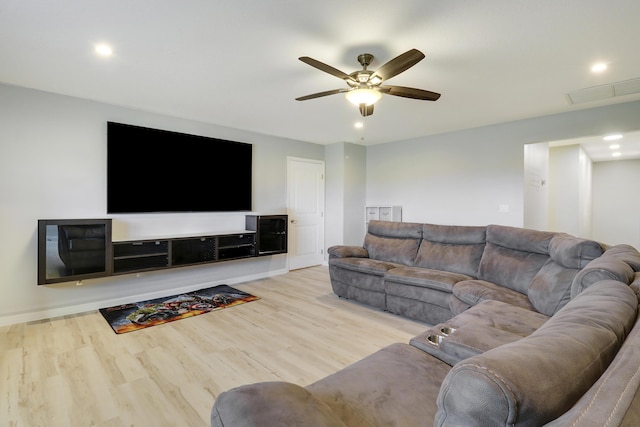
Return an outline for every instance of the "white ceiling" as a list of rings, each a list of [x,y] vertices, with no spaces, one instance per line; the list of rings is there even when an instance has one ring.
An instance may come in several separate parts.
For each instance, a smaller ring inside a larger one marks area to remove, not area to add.
[[[595,162],[636,159],[640,159],[640,131],[630,132],[622,134],[616,134],[602,135],[557,141],[550,141],[548,146],[553,147],[571,145],[581,145],[591,160]],[[604,138],[615,135],[620,135],[620,139],[609,141]]]
[[[0,7],[0,82],[110,103],[287,138],[323,144],[346,141],[370,145],[472,127],[640,99],[640,93],[571,105],[568,92],[640,78],[640,57],[638,53],[640,0],[489,0],[306,1],[286,0],[106,0],[2,0]],[[293,98],[317,92],[346,87],[344,81],[297,61],[299,56],[310,56],[348,73],[360,69],[356,55],[367,52],[375,55],[371,70],[413,47],[425,52],[427,58],[387,83],[443,93],[437,103],[384,95],[362,131],[353,127],[361,115],[341,94],[300,102]],[[115,54],[107,59],[93,53],[95,43],[111,43]],[[608,72],[593,74],[589,67],[597,61],[608,62]]]

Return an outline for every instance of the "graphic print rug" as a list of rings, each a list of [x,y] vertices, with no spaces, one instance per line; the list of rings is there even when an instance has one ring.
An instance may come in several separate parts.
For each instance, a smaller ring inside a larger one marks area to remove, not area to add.
[[[259,299],[260,298],[226,285],[219,285],[196,291],[160,298],[115,306],[101,309],[99,311],[110,325],[116,334],[120,334],[174,321],[241,304]]]

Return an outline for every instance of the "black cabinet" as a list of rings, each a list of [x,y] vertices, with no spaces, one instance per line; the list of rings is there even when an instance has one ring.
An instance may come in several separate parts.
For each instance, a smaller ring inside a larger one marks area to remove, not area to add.
[[[245,220],[247,230],[251,230],[256,232],[256,245],[257,255],[267,255],[287,253],[287,235],[288,215],[247,215]]]
[[[216,237],[202,237],[179,239],[172,239],[172,245],[171,266],[178,266],[203,263],[212,262],[216,260]]]
[[[73,281],[108,276],[112,274],[111,219],[64,219],[60,220],[38,220],[38,285]]]
[[[113,270],[114,274],[118,274],[166,268],[169,266],[169,240],[147,240],[145,241],[135,241],[113,242]]]
[[[218,236],[218,260],[225,260],[250,257],[255,256],[256,252],[256,233],[246,233],[240,234]]]

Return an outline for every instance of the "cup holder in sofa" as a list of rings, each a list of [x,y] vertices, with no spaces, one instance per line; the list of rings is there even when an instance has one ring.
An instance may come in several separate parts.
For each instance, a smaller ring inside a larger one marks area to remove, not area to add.
[[[430,344],[434,346],[440,346],[441,343],[444,337],[442,335],[434,334],[430,334],[426,336],[426,341]]]
[[[453,327],[445,326],[441,326],[443,327],[438,328],[438,333],[431,333],[426,336],[426,341],[430,344],[436,346],[440,346],[444,339],[454,333],[457,329]]]
[[[457,328],[445,326],[444,326],[439,329],[441,334],[444,336],[448,336],[454,333],[457,329]]]

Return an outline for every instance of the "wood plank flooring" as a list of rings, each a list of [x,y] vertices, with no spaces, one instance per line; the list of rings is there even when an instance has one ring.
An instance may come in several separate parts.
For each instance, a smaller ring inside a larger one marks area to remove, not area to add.
[[[270,278],[233,285],[239,289],[258,296],[260,300],[206,314],[116,336],[98,311],[40,321],[0,327],[0,425],[22,427],[47,426],[102,426],[106,427],[139,426],[208,426],[211,407],[218,393],[245,383],[280,380],[306,385],[336,371],[393,342],[405,342],[425,329],[427,325],[340,299],[331,292],[327,266],[317,266]]]

